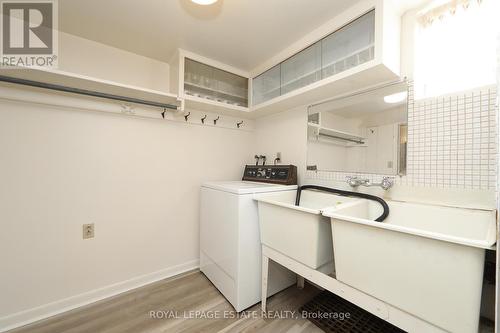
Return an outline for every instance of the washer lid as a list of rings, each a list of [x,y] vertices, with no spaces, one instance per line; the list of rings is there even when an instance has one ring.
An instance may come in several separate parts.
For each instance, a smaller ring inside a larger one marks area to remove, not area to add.
[[[245,181],[215,181],[213,182],[207,182],[202,184],[202,187],[214,189],[237,194],[248,194],[270,192],[276,191],[293,190],[297,189],[297,185],[283,185],[266,183]]]

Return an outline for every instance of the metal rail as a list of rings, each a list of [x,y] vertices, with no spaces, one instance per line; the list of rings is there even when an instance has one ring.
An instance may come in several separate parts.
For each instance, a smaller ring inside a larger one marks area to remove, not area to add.
[[[342,140],[355,143],[358,144],[364,144],[365,142],[361,140],[358,140],[346,138],[338,136],[321,133],[317,134],[320,136],[323,136],[339,140]]]
[[[46,89],[88,96],[108,99],[115,100],[132,103],[145,105],[167,109],[171,109],[176,110],[179,108],[175,105],[157,102],[134,98],[99,92],[95,91],[69,87],[60,85],[24,79],[16,78],[0,75],[0,82],[4,82]]]

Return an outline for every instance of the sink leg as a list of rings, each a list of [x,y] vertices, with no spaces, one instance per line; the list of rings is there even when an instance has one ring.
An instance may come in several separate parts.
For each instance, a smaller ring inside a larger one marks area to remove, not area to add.
[[[305,281],[304,277],[303,277],[299,275],[297,275],[297,288],[302,289],[304,288]]]
[[[269,258],[263,255],[262,256],[262,267],[261,288],[261,306],[262,312],[266,312],[267,291],[268,279],[268,272]]]

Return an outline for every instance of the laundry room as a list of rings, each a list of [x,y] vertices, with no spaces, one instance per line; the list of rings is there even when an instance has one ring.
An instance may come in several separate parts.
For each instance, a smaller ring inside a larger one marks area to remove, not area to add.
[[[128,332],[342,332],[499,333],[498,242],[500,29],[498,0],[105,0],[1,0],[0,86],[0,333]]]

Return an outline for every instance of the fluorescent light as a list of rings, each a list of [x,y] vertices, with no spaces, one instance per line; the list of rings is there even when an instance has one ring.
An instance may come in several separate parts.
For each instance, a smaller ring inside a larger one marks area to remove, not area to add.
[[[384,101],[389,104],[392,104],[401,102],[405,100],[407,96],[407,92],[406,91],[402,91],[404,92],[401,92],[389,95],[384,97]]]
[[[190,0],[193,2],[200,5],[210,5],[218,1],[219,0]]]

